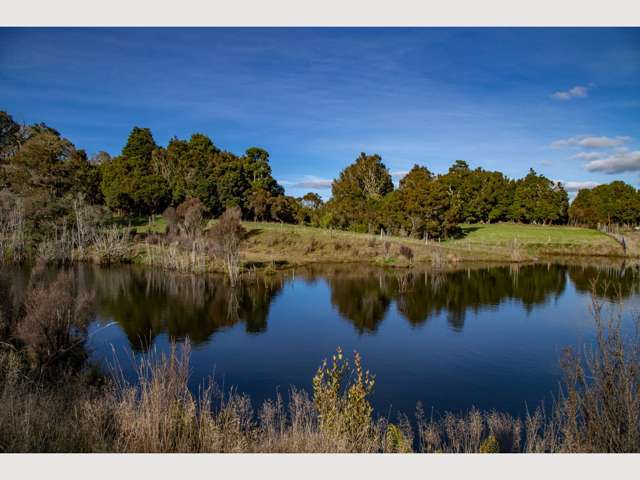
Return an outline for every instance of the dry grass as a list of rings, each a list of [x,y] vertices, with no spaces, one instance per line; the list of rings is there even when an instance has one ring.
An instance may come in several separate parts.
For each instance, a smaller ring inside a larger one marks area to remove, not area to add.
[[[27,256],[27,243],[26,221],[24,207],[21,200],[14,201],[5,206],[0,202],[0,264],[6,261],[16,263],[20,263],[26,260]]]
[[[107,265],[129,261],[130,255],[131,247],[127,232],[120,228],[113,226],[104,228],[97,233],[94,243],[94,258],[96,262],[102,265]]]
[[[139,245],[144,264],[156,268],[181,272],[196,273],[204,273],[212,271],[211,261],[206,242],[204,238],[200,236],[195,236],[189,239],[183,238],[187,242],[182,242],[178,240],[157,244],[152,244],[147,238],[143,245]]]
[[[432,264],[435,256],[454,261],[461,259],[456,252],[436,242],[426,242],[415,239],[385,236],[383,240],[373,235],[286,225],[278,228],[265,227],[266,224],[258,224],[246,223],[250,235],[242,246],[241,252],[244,260],[253,264],[275,263],[289,266],[319,263],[341,263],[360,262],[399,267],[408,267],[415,263]],[[493,260],[499,260],[498,256],[489,257]]]

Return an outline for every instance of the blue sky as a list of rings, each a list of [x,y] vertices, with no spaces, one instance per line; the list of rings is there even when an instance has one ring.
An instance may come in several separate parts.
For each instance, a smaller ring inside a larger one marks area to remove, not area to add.
[[[577,28],[573,29],[460,28],[456,29],[309,28],[289,29],[252,28],[168,29],[0,29],[0,106],[22,122],[47,122],[90,154],[102,150],[118,154],[132,126],[150,127],[158,144],[166,145],[171,136],[184,138],[195,132],[206,133],[219,147],[241,154],[248,146],[261,146],[270,152],[274,175],[293,196],[313,189],[328,198],[330,181],[362,151],[380,154],[396,180],[416,162],[443,173],[455,159],[464,159],[473,167],[501,170],[511,177],[522,177],[531,167],[553,179],[566,181],[570,189],[621,178],[637,187],[640,183],[640,29]]]

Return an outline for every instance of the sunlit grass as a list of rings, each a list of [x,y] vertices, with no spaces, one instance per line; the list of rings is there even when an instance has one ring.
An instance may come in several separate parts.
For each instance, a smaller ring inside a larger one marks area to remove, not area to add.
[[[461,225],[465,241],[470,241],[476,243],[503,243],[515,238],[524,243],[563,243],[600,242],[609,243],[610,238],[596,230],[584,228],[565,226],[550,226],[501,223],[499,224],[465,224]]]
[[[242,248],[243,259],[250,262],[284,262],[290,265],[317,262],[371,261],[386,264],[408,264],[396,255],[382,255],[382,245],[386,242],[393,244],[393,251],[399,251],[403,244],[413,250],[414,263],[433,262],[434,255],[456,261],[530,261],[542,256],[567,255],[619,256],[623,254],[621,247],[614,239],[593,229],[565,226],[524,225],[507,223],[497,224],[461,224],[462,234],[454,239],[425,242],[423,239],[375,234],[369,234],[271,222],[260,222],[244,221],[243,226],[250,233]],[[161,217],[156,215],[155,219],[139,220],[135,226],[136,233],[165,233],[168,223]],[[207,229],[215,224],[217,220],[208,220]],[[636,248],[630,248],[628,254],[636,255]]]

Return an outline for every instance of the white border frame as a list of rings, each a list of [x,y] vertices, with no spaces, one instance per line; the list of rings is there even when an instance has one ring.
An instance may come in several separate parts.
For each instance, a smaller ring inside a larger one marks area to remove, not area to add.
[[[115,0],[96,2],[89,0],[35,0],[18,2],[5,0],[1,8],[0,26],[636,26],[640,25],[640,2],[632,0],[541,0],[526,2],[515,0],[449,0],[445,2],[406,0],[328,0],[312,2],[303,0],[235,0],[224,2],[189,0]],[[415,477],[443,479],[466,478],[516,479],[575,478],[599,480],[626,473],[636,476],[640,466],[640,455],[275,455],[110,455],[26,455],[0,454],[0,468],[3,478],[90,479],[94,480],[143,477],[174,480],[187,475],[205,475],[209,477],[228,475],[232,478],[248,478],[250,474],[260,478],[326,480],[350,476],[367,479]],[[0,44],[0,68],[2,68],[2,48]]]
[[[4,0],[1,8],[0,25],[9,26],[255,26],[520,26],[640,26],[640,2],[632,0],[530,0],[450,0],[444,1],[422,0],[234,0],[230,1],[180,0],[110,0],[106,1],[76,0],[34,0],[14,1]]]

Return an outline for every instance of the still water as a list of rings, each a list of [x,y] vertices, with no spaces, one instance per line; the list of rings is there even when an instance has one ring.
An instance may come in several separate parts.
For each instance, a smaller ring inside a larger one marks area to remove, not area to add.
[[[557,393],[561,372],[559,362],[564,346],[582,347],[593,339],[594,325],[589,312],[592,283],[596,280],[601,299],[608,303],[616,293],[625,299],[625,312],[637,312],[640,275],[636,266],[586,266],[548,264],[465,268],[450,272],[398,271],[352,266],[327,266],[299,269],[270,276],[254,276],[231,290],[220,277],[188,276],[128,267],[105,269],[89,266],[78,267],[81,284],[96,292],[96,310],[89,343],[93,360],[113,365],[115,355],[126,376],[132,374],[132,355],[146,355],[151,351],[168,351],[171,341],[183,342],[188,338],[192,346],[191,383],[194,389],[211,375],[224,390],[232,387],[251,396],[254,405],[281,392],[285,397],[290,385],[311,390],[311,379],[322,359],[331,355],[339,345],[348,354],[357,349],[362,355],[365,367],[377,375],[373,403],[378,413],[394,415],[399,411],[411,414],[420,400],[426,412],[461,411],[473,406],[483,409],[500,409],[519,415]]]

